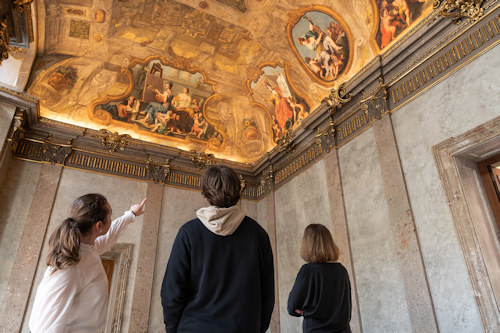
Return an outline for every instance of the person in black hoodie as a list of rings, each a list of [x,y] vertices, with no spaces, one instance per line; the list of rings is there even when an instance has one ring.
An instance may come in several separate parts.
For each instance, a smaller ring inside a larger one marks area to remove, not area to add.
[[[202,178],[202,194],[211,205],[196,211],[197,218],[188,222],[181,227],[174,242],[162,285],[161,294],[165,325],[167,333],[214,333],[247,333],[265,332],[269,326],[274,303],[274,279],[273,256],[269,238],[265,230],[255,221],[249,217],[237,206],[240,196],[241,187],[239,178],[233,170],[225,166],[218,165],[209,167]]]
[[[351,303],[351,291],[348,273],[344,266],[338,262],[339,252],[328,229],[320,224],[311,224],[304,230],[300,253],[301,257],[308,263],[302,266],[298,274],[294,285],[289,295],[287,309],[291,316],[303,316],[303,333],[317,332],[326,333],[350,333]]]

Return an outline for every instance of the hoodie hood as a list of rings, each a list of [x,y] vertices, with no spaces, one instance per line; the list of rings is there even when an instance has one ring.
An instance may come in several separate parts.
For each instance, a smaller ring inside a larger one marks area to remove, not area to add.
[[[213,206],[205,207],[200,209],[196,212],[196,216],[199,218],[206,228],[212,232],[217,235],[224,236],[232,235],[239,226],[243,220],[245,216],[245,214],[237,205],[226,208],[221,208]]]

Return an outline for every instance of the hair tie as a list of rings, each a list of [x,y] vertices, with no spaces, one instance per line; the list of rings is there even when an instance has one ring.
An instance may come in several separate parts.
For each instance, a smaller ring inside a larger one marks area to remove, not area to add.
[[[70,225],[72,228],[76,227],[76,223],[74,222],[76,222],[73,218],[69,217],[68,216],[67,220]]]

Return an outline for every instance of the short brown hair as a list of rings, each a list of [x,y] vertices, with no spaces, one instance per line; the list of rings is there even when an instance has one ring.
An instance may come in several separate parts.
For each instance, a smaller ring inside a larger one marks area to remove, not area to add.
[[[321,224],[311,224],[305,228],[300,251],[300,256],[307,262],[321,263],[322,262],[336,261],[339,257],[339,251],[333,240],[332,236],[328,229]]]
[[[227,208],[236,205],[240,198],[241,185],[240,180],[236,172],[227,166],[219,165],[214,165],[207,169],[202,178],[202,193],[212,206]]]

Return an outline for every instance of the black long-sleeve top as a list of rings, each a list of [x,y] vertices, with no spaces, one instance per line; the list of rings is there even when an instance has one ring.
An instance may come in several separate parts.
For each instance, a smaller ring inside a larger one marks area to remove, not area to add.
[[[351,300],[350,283],[348,273],[344,266],[339,263],[309,263],[302,266],[298,274],[294,285],[289,296],[287,309],[290,315],[295,316],[301,316],[295,310],[303,310],[303,333],[321,332],[323,333],[332,332],[351,332],[349,324],[351,316]]]
[[[246,216],[234,233],[228,236],[217,235],[208,230],[199,219],[192,220],[181,227],[174,242],[164,278],[161,293],[165,324],[167,333],[185,332],[202,333],[216,333],[233,332],[250,333],[265,332],[269,325],[274,303],[274,275],[272,251],[268,235],[258,223]]]

